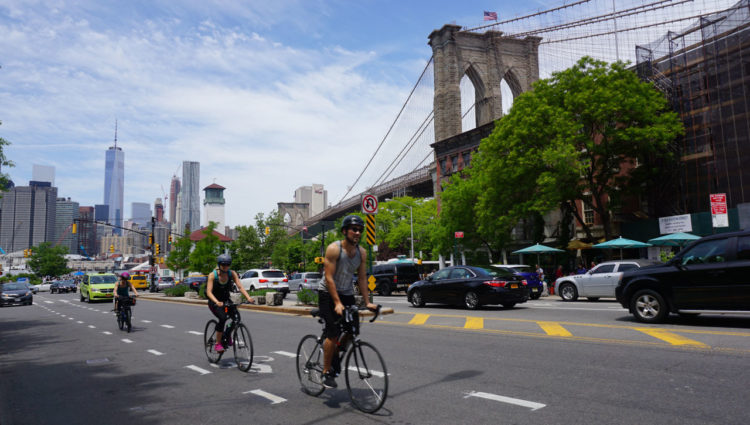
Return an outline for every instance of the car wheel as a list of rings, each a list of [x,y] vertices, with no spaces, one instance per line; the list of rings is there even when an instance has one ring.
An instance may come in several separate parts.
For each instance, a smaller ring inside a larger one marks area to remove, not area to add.
[[[255,291],[255,288],[252,284],[249,289],[249,291]]]
[[[509,309],[513,308],[516,304],[515,302],[508,302],[510,303],[506,303],[502,304],[504,308]]]
[[[638,321],[646,323],[660,323],[665,319],[668,313],[667,305],[662,296],[656,291],[649,289],[645,289],[636,292],[631,298],[630,309],[633,314]]]
[[[467,309],[473,310],[477,309],[480,305],[479,298],[475,291],[469,291],[465,293],[464,298],[464,304]]]
[[[410,300],[412,306],[417,307],[423,307],[425,304],[424,300],[422,296],[421,291],[417,290],[415,290],[412,294]]]
[[[599,299],[599,297],[587,297],[588,300],[594,302],[598,301]]]
[[[559,295],[563,301],[576,301],[578,297],[577,289],[573,284],[569,283],[563,283],[559,288]]]
[[[92,303],[91,293],[89,290],[87,300],[88,303]]]
[[[387,296],[391,295],[391,289],[388,281],[381,281],[378,285],[378,291],[380,295]]]

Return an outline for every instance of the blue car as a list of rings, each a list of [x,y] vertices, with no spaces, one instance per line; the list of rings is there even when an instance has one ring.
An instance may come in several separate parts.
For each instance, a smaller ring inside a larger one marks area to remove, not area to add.
[[[529,291],[529,298],[534,300],[540,298],[544,288],[543,282],[539,280],[537,273],[532,266],[516,264],[495,264],[493,267],[503,268],[526,280]]]

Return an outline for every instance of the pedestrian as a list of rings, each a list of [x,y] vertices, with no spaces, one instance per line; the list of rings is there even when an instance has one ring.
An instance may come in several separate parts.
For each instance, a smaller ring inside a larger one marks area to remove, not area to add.
[[[576,274],[584,274],[588,271],[587,270],[582,262],[581,263],[580,262],[576,271]]]

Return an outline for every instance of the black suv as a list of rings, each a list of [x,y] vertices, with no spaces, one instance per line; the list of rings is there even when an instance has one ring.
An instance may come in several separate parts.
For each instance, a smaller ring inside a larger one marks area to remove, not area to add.
[[[739,312],[750,312],[750,231],[741,231],[708,236],[694,242],[682,250],[666,264],[643,268],[625,272],[615,291],[618,302],[632,313],[639,322],[656,323],[664,321],[670,312],[685,315],[696,315],[702,313]]]
[[[372,275],[376,278],[376,291],[381,295],[390,295],[392,291],[402,290],[406,290],[410,284],[420,280],[419,272],[417,267],[414,263],[408,262],[393,262],[374,266]]]

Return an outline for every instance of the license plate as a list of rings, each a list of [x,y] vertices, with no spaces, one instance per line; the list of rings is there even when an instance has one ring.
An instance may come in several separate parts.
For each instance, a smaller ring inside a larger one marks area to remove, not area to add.
[[[532,292],[538,292],[538,288],[532,288]]]
[[[278,282],[273,282],[274,285],[278,285]]]
[[[518,284],[511,284],[511,289],[516,289],[518,288]]]

